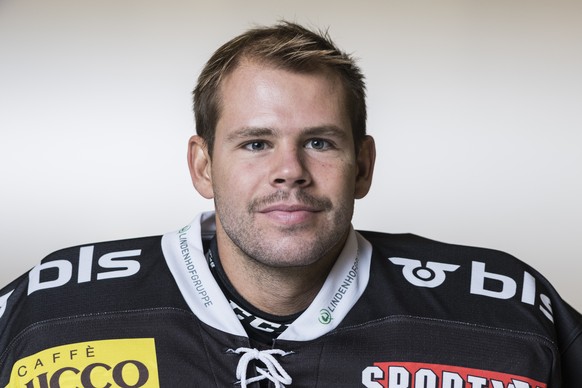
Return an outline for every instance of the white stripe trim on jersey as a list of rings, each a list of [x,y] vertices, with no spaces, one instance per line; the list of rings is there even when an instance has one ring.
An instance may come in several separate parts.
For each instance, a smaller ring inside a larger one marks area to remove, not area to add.
[[[319,293],[310,305],[278,338],[286,340],[305,341],[312,340],[330,332],[338,326],[361,296],[366,288],[369,280],[372,251],[372,247],[370,243],[352,228],[345,245]]]
[[[183,296],[190,308],[197,317],[205,323],[219,330],[238,336],[247,336],[243,327],[213,276],[206,261],[201,235],[211,239],[215,232],[214,212],[206,212],[196,216],[192,223],[179,230],[165,234],[162,238],[162,250],[169,268]]]
[[[219,330],[238,336],[247,336],[242,325],[215,280],[208,266],[201,238],[210,239],[216,232],[214,212],[207,212],[198,215],[191,224],[179,230],[165,234],[162,238],[162,249],[167,263],[184,298],[195,315],[205,323]],[[351,228],[347,241],[323,286],[309,307],[280,335],[278,339],[301,341],[313,340],[329,332],[338,326],[364,292],[369,280],[372,249],[371,244]]]

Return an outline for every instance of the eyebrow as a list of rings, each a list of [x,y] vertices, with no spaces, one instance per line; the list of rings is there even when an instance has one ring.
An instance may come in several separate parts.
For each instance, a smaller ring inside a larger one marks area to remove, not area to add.
[[[324,126],[319,126],[307,128],[302,133],[307,136],[328,136],[335,137],[343,139],[347,138],[351,131],[347,131],[340,128],[334,125],[322,125]]]
[[[253,138],[268,137],[273,135],[276,133],[276,129],[265,127],[243,127],[229,134],[226,139],[227,141],[231,142],[243,139]]]
[[[276,135],[279,131],[273,128],[267,127],[243,127],[233,132],[227,136],[227,141],[232,142],[252,138],[271,137]],[[343,139],[347,138],[350,133],[334,125],[323,125],[321,126],[309,127],[302,130],[301,133],[302,136],[331,136]]]

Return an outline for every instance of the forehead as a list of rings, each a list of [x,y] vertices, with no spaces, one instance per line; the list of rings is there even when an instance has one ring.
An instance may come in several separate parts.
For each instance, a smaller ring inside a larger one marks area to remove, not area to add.
[[[243,125],[250,126],[272,124],[298,125],[334,125],[348,128],[349,124],[344,87],[340,77],[329,70],[322,70],[306,72],[299,72],[286,69],[270,64],[247,60],[242,62],[233,70],[223,78],[219,88],[219,117],[217,128],[222,126]]]

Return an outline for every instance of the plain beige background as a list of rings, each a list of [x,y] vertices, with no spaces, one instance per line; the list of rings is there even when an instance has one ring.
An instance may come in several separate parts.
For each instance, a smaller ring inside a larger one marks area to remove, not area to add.
[[[543,272],[573,305],[582,310],[580,245],[582,233],[582,3],[578,1],[497,0],[437,1],[319,1],[33,0],[1,0],[0,5],[0,287],[31,267],[48,253],[62,247],[97,241],[163,233],[188,223],[196,212],[212,208],[191,187],[185,159],[187,139],[194,131],[189,95],[203,63],[218,45],[255,24],[269,24],[281,18],[328,29],[339,45],[359,58],[368,81],[369,131],[376,138],[379,153],[374,186],[369,196],[357,203],[356,228],[396,232],[411,232],[444,241],[505,249]]]

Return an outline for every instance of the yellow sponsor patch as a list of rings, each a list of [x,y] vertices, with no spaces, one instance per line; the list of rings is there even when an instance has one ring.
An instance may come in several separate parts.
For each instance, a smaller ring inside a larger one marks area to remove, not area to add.
[[[47,349],[17,361],[13,366],[9,383],[5,388],[100,388],[104,387],[113,388],[159,388],[158,370],[154,339],[146,338],[144,339],[121,339],[86,342],[64,345]]]

